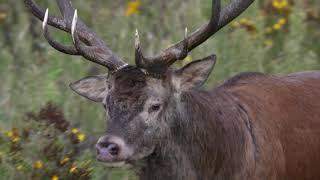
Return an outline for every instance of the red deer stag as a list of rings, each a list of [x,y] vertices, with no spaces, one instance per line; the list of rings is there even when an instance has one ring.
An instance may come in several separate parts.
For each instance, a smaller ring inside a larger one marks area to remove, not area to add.
[[[190,35],[186,34],[184,39],[171,47],[152,57],[145,56],[140,46],[138,33],[136,34],[135,53],[136,65],[128,65],[111,51],[109,47],[77,17],[77,12],[72,6],[70,0],[56,0],[63,17],[48,15],[48,10],[44,11],[31,0],[23,0],[35,17],[43,21],[44,36],[52,47],[66,54],[79,55],[90,61],[97,63],[109,69],[109,76],[104,75],[87,77],[71,84],[71,88],[77,93],[91,100],[102,103],[106,111],[108,124],[107,133],[96,143],[97,159],[110,166],[119,166],[132,164],[141,180],[195,180],[234,180],[238,179],[247,180],[320,180],[320,72],[304,72],[281,76],[268,75],[260,73],[242,73],[228,80],[220,86],[208,91],[200,90],[200,86],[204,83],[215,65],[216,56],[212,55],[203,59],[194,61],[180,69],[169,68],[175,61],[184,59],[190,51],[205,41],[244,11],[255,0],[233,0],[225,7],[221,9],[220,0],[213,0],[211,20]],[[50,35],[47,24],[71,34],[73,39],[73,46],[65,46],[54,40]]]

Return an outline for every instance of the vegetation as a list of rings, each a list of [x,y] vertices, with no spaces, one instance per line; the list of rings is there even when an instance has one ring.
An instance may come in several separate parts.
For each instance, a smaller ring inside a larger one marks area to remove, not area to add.
[[[102,106],[82,98],[74,93],[69,89],[68,84],[85,76],[94,74],[107,73],[105,69],[77,57],[73,57],[59,53],[49,46],[41,34],[41,24],[29,15],[21,0],[0,0],[0,132],[0,177],[7,179],[50,179],[54,180],[63,179],[135,179],[131,172],[126,170],[108,169],[96,162],[94,155],[94,144],[98,137],[104,133],[106,126],[104,114]],[[218,57],[218,63],[206,86],[218,85],[231,76],[243,71],[256,71],[275,74],[283,74],[300,71],[320,69],[320,3],[316,0],[305,0],[301,1],[287,0],[257,0],[246,12],[212,38],[192,52],[183,62],[178,62],[177,67],[196,59],[215,53]],[[132,63],[134,58],[134,34],[136,27],[139,31],[142,45],[148,54],[153,54],[179,40],[183,37],[185,26],[191,31],[207,21],[210,15],[211,0],[164,0],[160,1],[148,0],[129,0],[109,1],[95,0],[91,1],[79,0],[73,0],[74,6],[79,9],[79,16],[107,42],[117,54],[121,55],[126,61]],[[68,44],[72,42],[69,35],[52,30],[58,41]],[[50,12],[58,13],[55,1],[48,0],[42,1],[38,0],[39,4],[50,8]],[[223,1],[225,5],[229,1]]]

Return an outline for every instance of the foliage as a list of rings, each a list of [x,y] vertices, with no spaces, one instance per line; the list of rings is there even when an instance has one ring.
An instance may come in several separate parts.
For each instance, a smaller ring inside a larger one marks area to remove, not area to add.
[[[81,58],[64,55],[52,49],[41,35],[41,24],[29,15],[21,0],[0,0],[0,83],[0,109],[1,153],[0,176],[9,179],[21,179],[24,175],[41,179],[69,179],[74,177],[70,171],[74,163],[77,167],[78,173],[87,170],[91,170],[87,177],[93,179],[120,179],[131,178],[131,172],[122,170],[114,170],[110,171],[95,161],[93,145],[99,136],[103,134],[106,128],[102,105],[87,101],[69,90],[68,83],[88,75],[106,73],[105,69],[86,61]],[[195,50],[183,61],[178,62],[176,66],[181,66],[196,59],[201,58],[213,53],[217,54],[218,62],[206,86],[217,85],[237,73],[247,71],[256,71],[277,74],[282,74],[310,70],[320,70],[320,37],[319,31],[320,25],[320,8],[318,0],[305,0],[301,1],[287,0],[258,0],[243,14],[229,25]],[[163,0],[159,1],[149,0],[129,0],[111,1],[95,0],[91,1],[79,0],[73,0],[73,4],[79,11],[79,16],[98,34],[105,39],[113,50],[129,63],[133,63],[134,57],[134,33],[136,28],[140,31],[141,44],[147,54],[154,54],[183,38],[184,28],[188,27],[189,31],[193,31],[208,20],[210,16],[211,0]],[[67,44],[73,43],[70,36],[64,33],[58,32],[50,28],[57,41]],[[42,1],[36,0],[42,7],[49,7],[51,13],[58,14],[55,1],[49,0]],[[55,157],[47,157],[42,150],[51,143],[57,152]],[[68,163],[61,168],[58,162],[63,161],[65,155],[69,158]],[[41,109],[38,113],[25,113]],[[57,105],[46,105],[50,101]],[[81,129],[80,134],[74,128]],[[51,118],[45,118],[49,113]],[[225,0],[224,5],[230,2]],[[69,153],[75,150],[75,154]]]
[[[1,146],[2,152],[1,165],[11,171],[14,178],[21,179],[25,178],[30,179],[88,179],[91,177],[92,167],[92,158],[88,153],[88,146],[85,142],[85,134],[77,128],[71,128],[70,124],[65,118],[63,113],[54,105],[49,103],[38,112],[40,113],[30,112],[26,114],[24,126],[18,128],[15,127],[5,133],[2,133],[2,141]]]

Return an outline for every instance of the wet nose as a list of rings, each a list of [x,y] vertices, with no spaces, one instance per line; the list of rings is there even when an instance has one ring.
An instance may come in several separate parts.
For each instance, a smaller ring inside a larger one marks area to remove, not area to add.
[[[107,141],[105,142],[101,141],[103,142],[98,142],[96,147],[97,149],[97,155],[101,155],[99,154],[104,153],[111,155],[112,156],[117,156],[119,153],[120,148],[119,145],[111,142],[107,142]]]
[[[124,160],[126,157],[127,159],[128,152],[128,148],[126,148],[126,146],[122,138],[117,137],[113,136],[102,136],[98,141],[96,145],[97,157],[97,158],[99,161],[108,162],[112,162]]]

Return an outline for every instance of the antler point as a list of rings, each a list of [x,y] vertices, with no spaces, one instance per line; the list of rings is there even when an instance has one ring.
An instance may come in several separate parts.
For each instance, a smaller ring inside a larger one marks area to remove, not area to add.
[[[185,38],[187,38],[188,34],[188,29],[189,28],[185,27]]]
[[[47,8],[45,12],[45,15],[43,20],[43,24],[42,25],[44,31],[47,25],[48,17],[49,9]]]
[[[139,36],[138,29],[136,29],[135,36],[135,48],[138,49],[140,45],[140,40]]]
[[[74,16],[72,22],[71,33],[74,44],[75,42],[75,36],[74,38],[76,27],[78,15],[77,14],[77,9],[75,9]]]

